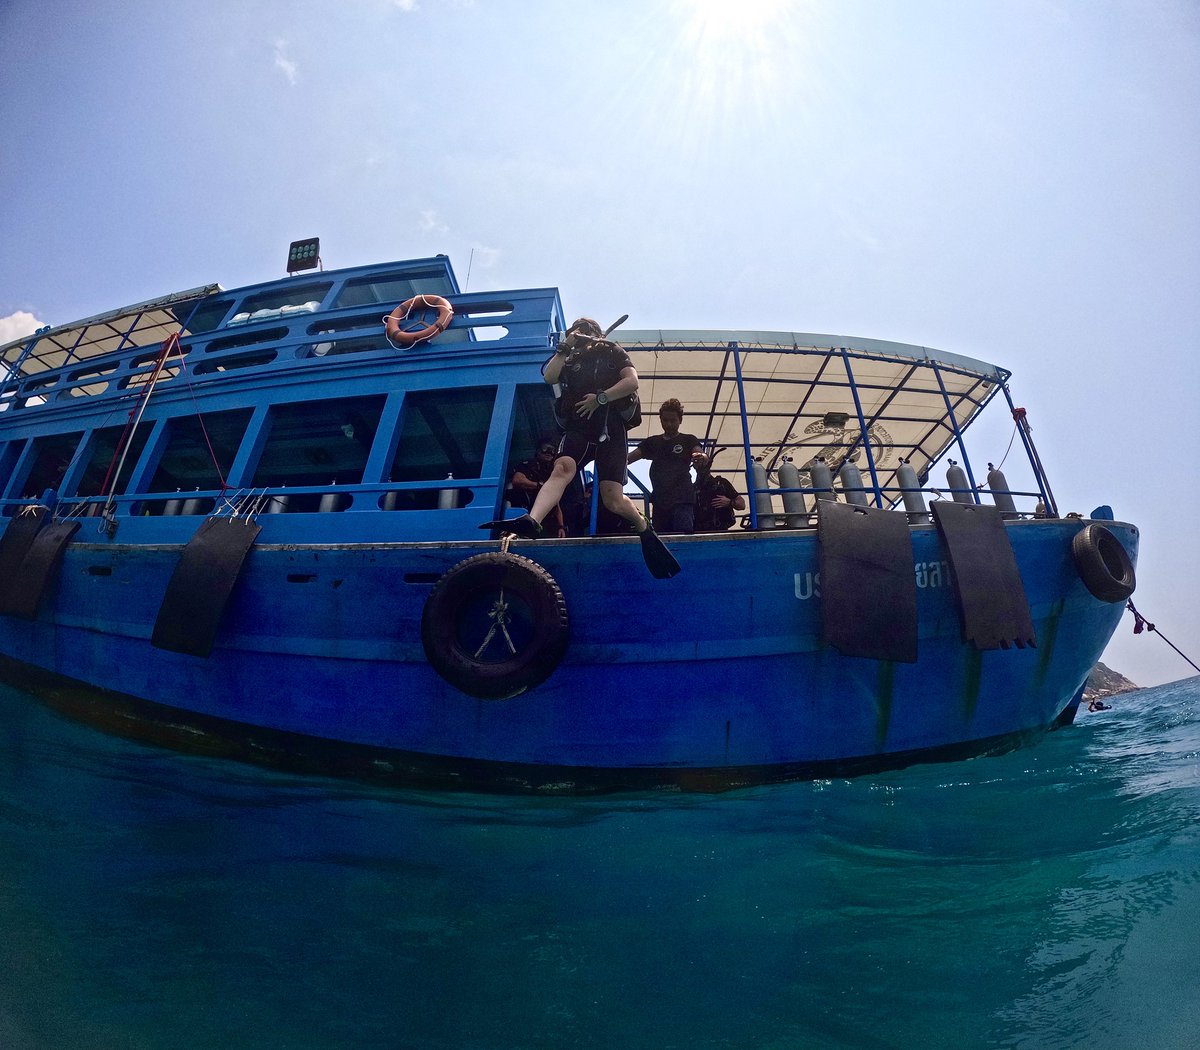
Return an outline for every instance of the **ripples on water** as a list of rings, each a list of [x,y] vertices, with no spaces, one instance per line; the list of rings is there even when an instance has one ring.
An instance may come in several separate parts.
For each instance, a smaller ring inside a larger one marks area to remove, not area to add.
[[[0,1046],[16,1049],[101,1048],[588,1047],[788,1050],[811,1047],[1192,1048],[1200,1025],[1200,678],[1115,698],[1111,709],[1011,755],[848,780],[793,784],[716,795],[632,795],[593,799],[529,799],[398,791],[270,772],[142,747],[63,721],[20,693],[0,689]]]

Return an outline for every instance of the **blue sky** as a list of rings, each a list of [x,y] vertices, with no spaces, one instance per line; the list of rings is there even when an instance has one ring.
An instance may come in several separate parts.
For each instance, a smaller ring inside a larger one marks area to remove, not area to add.
[[[630,316],[630,327],[779,329],[896,339],[992,361],[1011,369],[1062,510],[1086,512],[1104,502],[1143,530],[1138,607],[1195,660],[1200,650],[1196,405],[1200,389],[1200,7],[1192,0],[609,0],[389,0],[196,2],[7,0],[0,8],[6,55],[0,82],[0,339],[213,280],[229,287],[281,276],[288,242],[319,234],[326,267],[446,252],[473,289],[557,285],[569,315]],[[1193,673],[1157,637],[1134,637],[1123,623],[1104,660],[1144,685]],[[982,427],[978,462],[1004,454],[1012,423]]]

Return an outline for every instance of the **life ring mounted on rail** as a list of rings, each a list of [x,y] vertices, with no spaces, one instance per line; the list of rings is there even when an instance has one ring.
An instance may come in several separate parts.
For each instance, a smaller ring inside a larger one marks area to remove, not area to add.
[[[1113,533],[1102,525],[1093,523],[1085,526],[1072,538],[1072,555],[1081,579],[1090,593],[1099,600],[1110,603],[1123,602],[1131,596],[1136,586],[1135,570],[1128,553]]]
[[[508,553],[488,552],[459,561],[438,580],[424,605],[421,624],[421,639],[429,663],[441,677],[467,695],[482,699],[509,699],[543,682],[561,662],[569,642],[569,624],[565,600],[555,580],[543,567],[529,559]]]
[[[385,319],[385,328],[387,337],[391,343],[399,348],[407,348],[430,339],[446,330],[454,316],[453,305],[443,297],[431,294],[419,294],[401,303]],[[425,314],[429,311],[436,311],[436,318],[431,322],[426,321]]]

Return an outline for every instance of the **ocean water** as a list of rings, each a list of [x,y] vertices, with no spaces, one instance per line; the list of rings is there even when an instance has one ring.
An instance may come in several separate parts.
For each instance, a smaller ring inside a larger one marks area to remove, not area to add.
[[[0,690],[0,1048],[116,1048],[688,1048],[1177,1048],[1200,1046],[1200,678],[1114,698],[1112,711],[1080,714],[1077,724],[1017,753],[848,780],[801,783],[713,795],[656,794],[580,799],[516,798],[394,790],[278,773],[143,747],[64,720],[16,690]]]

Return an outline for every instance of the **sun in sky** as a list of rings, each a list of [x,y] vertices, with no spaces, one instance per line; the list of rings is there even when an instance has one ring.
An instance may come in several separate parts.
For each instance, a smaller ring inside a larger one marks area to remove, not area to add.
[[[805,51],[803,25],[811,16],[814,5],[793,0],[674,0],[670,7],[676,40],[670,64],[681,104],[698,120],[703,120],[711,132],[722,133],[736,126],[754,125],[761,129],[771,126],[781,99],[792,92],[803,67],[801,52]]]
[[[712,49],[720,52],[730,48],[741,49],[762,47],[782,21],[789,8],[796,6],[784,0],[676,0],[676,9],[685,18],[687,30],[698,49]]]

